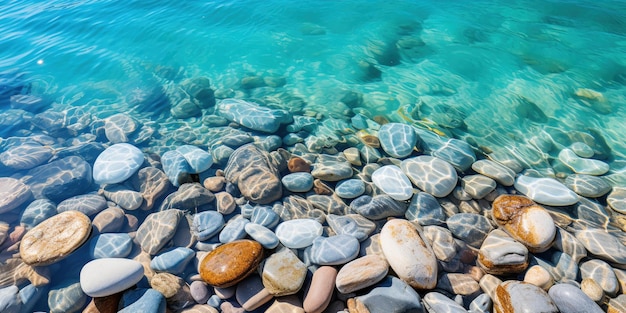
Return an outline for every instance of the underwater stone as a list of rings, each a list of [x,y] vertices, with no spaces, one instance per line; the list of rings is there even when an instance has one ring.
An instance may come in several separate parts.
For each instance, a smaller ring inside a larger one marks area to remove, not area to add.
[[[418,192],[412,199],[405,214],[405,219],[416,222],[423,226],[432,225],[439,225],[444,223],[447,217],[446,216],[443,209],[435,197],[428,193],[424,192]]]
[[[30,188],[26,185],[20,181],[14,178],[6,177],[0,177],[0,214],[12,211],[13,210],[32,198],[32,194]]]
[[[247,144],[237,149],[230,157],[227,165],[225,169],[225,176],[228,181],[238,186],[243,196],[250,201],[261,204],[268,204],[282,197],[282,185],[277,167],[272,161],[268,153],[251,144]]]
[[[310,173],[304,172],[298,172],[296,173],[292,173],[284,176],[281,180],[284,187],[288,190],[292,192],[307,192],[313,188],[313,182],[314,178]]]
[[[335,194],[340,197],[346,199],[352,199],[361,196],[365,191],[365,185],[363,181],[359,179],[349,179],[338,182],[335,188]]]
[[[525,195],[534,201],[542,204],[554,206],[565,206],[574,204],[579,201],[579,196],[560,182],[552,178],[537,178],[524,175],[519,175],[514,185],[516,190]]]
[[[183,156],[189,165],[191,169],[191,173],[200,173],[205,171],[211,167],[213,163],[213,159],[211,155],[207,152],[195,146],[188,145],[179,146],[176,150]]]
[[[163,169],[169,180],[172,184],[177,187],[186,182],[187,182],[189,175],[192,171],[191,167],[183,155],[179,152],[175,150],[165,152],[161,157]]]
[[[100,184],[113,184],[123,182],[134,174],[144,162],[144,155],[139,149],[132,145],[124,143],[114,144],[101,153],[95,161],[93,169],[93,178],[95,183]]]
[[[401,169],[417,187],[426,192],[431,194],[436,197],[444,197],[452,192],[457,183],[458,178],[455,168],[449,163],[436,157],[428,156],[420,156],[403,160],[401,164]]]
[[[414,128],[406,124],[396,123],[388,123],[381,126],[378,133],[378,137],[382,147],[385,152],[395,158],[404,158],[411,154],[417,142],[418,138],[414,130]]]
[[[599,160],[582,158],[576,155],[572,150],[565,148],[559,153],[558,158],[562,162],[576,173],[578,174],[599,175],[603,175],[609,171],[609,165],[604,162]]]
[[[410,199],[413,195],[413,189],[408,177],[404,174],[400,168],[394,165],[386,165],[373,172],[371,177],[374,184],[384,192],[396,200],[401,201]]]
[[[600,197],[611,191],[611,186],[603,178],[596,176],[581,174],[571,174],[573,175],[568,175],[564,182],[566,186],[581,196],[595,198]]]
[[[245,127],[255,130],[267,133],[275,133],[282,123],[288,123],[293,120],[293,119],[289,113],[283,110],[274,110],[266,107],[262,107],[257,104],[238,99],[224,99],[218,103],[217,108],[218,114],[233,122],[235,122]]]
[[[22,170],[30,169],[40,165],[48,161],[53,155],[53,151],[50,147],[32,143],[26,144],[10,148],[0,154],[0,161],[6,166],[13,169]]]
[[[36,198],[47,198],[54,201],[60,201],[76,195],[82,194],[90,188],[92,180],[92,175],[91,166],[80,157],[71,156],[62,159],[56,160],[32,169],[28,172],[24,182],[32,188],[30,188]]]

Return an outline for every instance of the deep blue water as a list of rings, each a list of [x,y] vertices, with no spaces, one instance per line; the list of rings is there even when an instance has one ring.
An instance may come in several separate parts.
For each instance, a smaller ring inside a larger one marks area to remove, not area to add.
[[[626,149],[626,2],[620,1],[293,1],[282,0],[262,1],[22,1],[3,1],[0,5],[0,72],[18,75],[30,83],[30,93],[51,99],[53,109],[64,110],[73,107],[91,108],[100,119],[117,112],[133,112],[134,99],[189,77],[207,76],[215,90],[234,90],[236,95],[252,98],[280,98],[286,93],[300,99],[301,111],[324,117],[349,118],[351,108],[337,104],[338,97],[347,90],[358,92],[363,98],[360,110],[422,125],[447,135],[464,139],[487,153],[514,154],[536,167],[547,167],[561,148],[581,138],[601,145],[606,153],[596,156],[609,162],[614,170],[622,168]],[[283,76],[287,84],[279,88],[241,91],[239,83],[243,76]],[[157,123],[173,120],[165,114],[154,118]],[[5,128],[1,137],[16,136]]]

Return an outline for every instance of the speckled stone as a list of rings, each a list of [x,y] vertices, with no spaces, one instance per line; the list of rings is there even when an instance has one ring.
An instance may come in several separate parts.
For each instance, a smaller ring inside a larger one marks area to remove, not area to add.
[[[38,199],[31,202],[24,210],[21,215],[19,224],[27,228],[31,228],[34,227],[43,221],[57,214],[56,206],[54,202],[46,199]]]
[[[589,260],[584,262],[579,265],[580,270],[582,279],[592,279],[599,284],[602,289],[608,296],[613,297],[617,294],[620,286],[616,276],[612,269],[610,265],[603,261],[595,259],[596,260]]]
[[[491,192],[496,188],[496,181],[486,176],[480,175],[467,175],[462,178],[461,183],[462,188],[474,199],[481,199]]]
[[[339,265],[344,264],[352,260],[358,256],[360,246],[358,240],[354,237],[350,235],[337,235],[329,237],[318,237],[314,239],[310,251],[311,262],[321,265]]]
[[[150,214],[139,227],[136,234],[135,240],[141,246],[142,250],[152,255],[157,254],[174,236],[180,220],[183,215],[183,211],[172,209],[164,211]]]
[[[611,191],[612,187],[603,178],[595,176],[580,174],[571,174],[573,175],[568,175],[564,182],[566,186],[581,196],[595,198],[600,197]]]
[[[424,312],[424,308],[421,302],[421,298],[417,292],[403,281],[393,276],[388,276],[376,285],[367,294],[356,297],[355,299],[357,307],[361,306],[365,308],[370,312]]]
[[[263,247],[258,243],[251,240],[240,240],[228,243],[218,247],[205,256],[200,265],[200,274],[203,280],[210,285],[221,288],[231,287],[241,281],[256,269],[263,256]]]
[[[503,231],[498,228],[490,233],[483,242],[479,251],[477,263],[487,273],[496,275],[500,275],[514,273],[519,273],[525,270],[528,266],[528,249],[522,244],[516,241]]]
[[[542,207],[537,205],[530,199],[522,196],[514,195],[501,195],[492,202],[492,212],[493,220],[505,231],[515,239],[524,244],[531,252],[538,253],[549,249],[556,235],[556,227],[550,214]]]
[[[281,180],[284,187],[288,190],[292,192],[306,192],[312,189],[313,185],[314,177],[310,173],[304,172],[298,172],[296,173],[292,173],[284,176]]]
[[[433,225],[440,225],[444,223],[447,218],[441,206],[434,196],[428,193],[423,192],[419,192],[412,198],[404,217],[411,221],[416,222],[422,226]]]
[[[525,195],[532,200],[541,204],[553,206],[565,206],[574,204],[579,201],[579,196],[574,192],[558,181],[552,178],[537,178],[524,175],[517,176],[517,178],[514,185],[516,190]]]
[[[88,238],[91,232],[91,221],[86,215],[77,211],[67,211],[56,215],[47,219],[27,232],[21,240],[20,249],[20,256],[24,262],[30,265],[39,266],[48,265],[57,262],[66,257],[80,247]]]
[[[544,290],[534,285],[516,281],[506,281],[499,285],[496,289],[494,301],[494,312],[533,312],[558,313],[559,311],[557,307],[553,301]]]
[[[467,311],[459,304],[455,302],[451,299],[440,293],[436,292],[430,292],[424,296],[423,301],[424,305],[429,312],[442,313],[467,313]]]
[[[0,177],[0,214],[12,211],[33,197],[29,187],[20,181],[14,178],[6,177]]]
[[[558,156],[559,160],[567,166],[573,171],[578,174],[602,175],[609,171],[609,165],[602,161],[593,159],[583,158],[579,157],[575,152],[567,148],[561,150]]]
[[[132,260],[120,258],[104,258],[91,261],[84,265],[80,273],[80,285],[85,294],[91,297],[103,297],[115,294],[123,291],[133,286],[141,280],[144,276],[144,271],[143,266],[139,262]]]
[[[283,296],[297,293],[301,288],[306,277],[307,269],[306,265],[289,249],[282,249],[266,259],[262,265],[262,273],[261,273],[263,284],[269,293],[275,296]]]
[[[350,163],[346,162],[332,161],[327,161],[323,163],[316,163],[311,173],[315,178],[320,179],[324,181],[338,181],[352,177],[353,171]]]
[[[580,312],[591,313],[600,313],[604,311],[577,287],[569,284],[558,284],[551,287],[548,293],[558,308],[561,313],[576,313]]]
[[[457,183],[458,176],[453,166],[449,163],[435,157],[427,156],[425,155],[403,160],[401,164],[401,169],[409,178],[413,184],[425,192],[429,193],[436,197],[444,197],[451,193]]]
[[[317,221],[310,219],[297,219],[283,222],[276,227],[275,233],[283,245],[289,248],[296,249],[304,248],[312,244],[314,240],[322,234],[322,225]]]
[[[129,255],[133,247],[132,238],[126,233],[106,233],[95,236],[91,240],[89,249],[91,257],[95,259],[106,258],[123,258]]]
[[[418,140],[418,137],[414,130],[410,125],[398,123],[388,123],[380,127],[378,134],[381,146],[385,152],[393,157],[399,158],[403,158],[411,154]]]
[[[338,182],[335,188],[335,194],[340,197],[346,199],[352,199],[361,196],[365,191],[365,185],[363,181],[359,179],[348,179]]]
[[[626,214],[626,188],[614,187],[612,191],[608,196],[606,200],[610,207],[612,209],[617,212],[622,214]]]
[[[487,236],[493,229],[492,225],[487,218],[481,215],[472,213],[458,213],[449,218],[446,222],[448,228],[456,238],[458,238],[469,245],[475,248],[480,248],[480,247]]]
[[[437,260],[431,246],[421,238],[414,226],[409,221],[398,219],[393,219],[385,223],[380,233],[380,242],[383,252],[391,267],[396,273],[398,277],[413,287],[419,289],[432,289],[436,285],[437,275]]]
[[[584,245],[588,252],[605,261],[615,264],[626,264],[626,246],[614,236],[602,230],[590,229],[576,231],[575,235],[578,240]]]
[[[282,197],[282,185],[277,167],[272,161],[268,153],[264,151],[252,144],[247,144],[238,148],[230,157],[227,165],[225,169],[225,176],[227,181],[237,185],[243,196],[250,201],[260,204],[269,204]]]
[[[375,255],[367,255],[354,260],[344,265],[338,273],[335,281],[336,287],[340,292],[346,294],[361,290],[377,283],[386,277],[389,268],[389,264],[382,256],[373,254]]]
[[[494,161],[484,159],[474,162],[471,166],[473,170],[481,174],[494,179],[498,183],[504,186],[513,186],[515,177],[515,172],[509,168]]]
[[[409,200],[413,195],[412,185],[407,176],[402,171],[400,168],[394,165],[386,165],[373,172],[371,178],[374,184],[385,193],[394,199],[400,201]]]
[[[95,183],[100,184],[113,184],[123,182],[134,174],[144,162],[143,152],[134,146],[126,143],[119,143],[111,146],[102,152],[95,161],[93,168],[93,178]]]

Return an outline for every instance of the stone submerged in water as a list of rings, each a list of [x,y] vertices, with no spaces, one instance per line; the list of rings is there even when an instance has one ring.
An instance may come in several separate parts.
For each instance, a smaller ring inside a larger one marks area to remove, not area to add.
[[[458,213],[449,218],[446,222],[448,228],[454,236],[462,240],[469,245],[475,248],[480,248],[484,240],[493,229],[492,225],[486,217],[478,214],[470,213]]]
[[[251,240],[239,240],[222,245],[207,254],[200,263],[199,270],[202,279],[210,285],[220,288],[227,288],[235,285],[244,279],[250,274],[256,270],[263,256],[263,248],[259,243]]]
[[[83,291],[90,297],[103,297],[115,294],[123,291],[133,286],[141,280],[144,276],[144,269],[141,263],[133,260],[118,258],[104,258],[91,261],[84,265],[80,273],[80,284]]]
[[[106,258],[123,258],[129,255],[133,247],[132,239],[127,233],[106,233],[95,236],[91,239],[90,248],[90,256],[95,259]]]
[[[143,223],[139,227],[136,233],[135,241],[140,245],[142,250],[152,255],[154,255],[166,245],[174,236],[180,220],[183,215],[182,211],[174,209],[170,209],[161,212],[153,213],[147,216]]]
[[[362,195],[365,191],[365,185],[363,181],[359,179],[346,179],[338,182],[335,188],[335,194],[340,197],[346,199],[353,199]]]
[[[25,184],[29,185],[36,199],[47,198],[53,201],[61,201],[73,196],[82,194],[88,190],[91,185],[92,179],[92,175],[91,166],[81,158],[76,156],[69,156],[31,169],[23,180]]]
[[[326,181],[332,181],[330,182],[339,181],[352,177],[353,171],[350,163],[346,162],[330,161],[325,161],[327,162],[313,164],[315,165],[311,173],[314,177]]]
[[[558,156],[559,160],[567,166],[573,171],[578,174],[598,175],[602,175],[609,171],[609,165],[603,161],[597,160],[592,159],[582,158],[575,154],[572,150],[566,148],[561,150]]]
[[[525,270],[528,266],[528,249],[522,244],[516,241],[499,228],[489,233],[489,234],[482,244],[479,251],[477,262],[480,267],[487,273],[495,275],[501,275],[513,273],[519,273]]]
[[[388,262],[380,255],[372,254],[374,255],[367,255],[356,259],[344,265],[339,271],[336,278],[336,287],[339,292],[346,294],[366,288],[375,284],[384,279],[388,272],[389,266]]]
[[[356,258],[359,252],[360,245],[357,239],[350,235],[337,235],[329,237],[318,237],[314,240],[310,249],[310,254],[311,262],[321,265],[339,265],[344,264]]]
[[[561,313],[574,313],[578,312],[593,313],[600,313],[604,311],[579,288],[570,284],[558,284],[551,287],[548,293],[558,308]]]
[[[237,149],[230,157],[227,165],[225,169],[225,176],[228,181],[238,186],[243,196],[250,201],[260,204],[267,204],[279,199],[282,197],[282,184],[276,164],[273,162],[268,153],[251,144],[247,144]]]
[[[579,196],[560,182],[552,178],[537,178],[524,175],[519,175],[514,184],[516,190],[525,195],[534,201],[541,204],[553,206],[565,206],[572,205],[579,201]]]
[[[195,251],[191,249],[184,247],[177,247],[170,250],[164,252],[156,256],[152,259],[150,263],[150,267],[154,270],[160,272],[166,272],[174,274],[181,274],[185,269],[187,265],[195,255]]]
[[[417,143],[418,139],[417,135],[414,130],[410,125],[398,123],[388,123],[380,127],[378,134],[381,146],[386,153],[396,158],[404,158],[411,154]]]
[[[18,170],[24,170],[33,168],[47,162],[53,155],[53,150],[49,147],[34,143],[30,143],[10,148],[0,154],[0,162],[10,168]]]
[[[296,192],[300,193],[309,191],[313,188],[313,184],[314,178],[310,173],[304,172],[298,172],[296,173],[292,173],[284,176],[281,180],[284,187],[288,190],[292,192]]]
[[[273,254],[265,260],[262,266],[262,278],[263,284],[269,293],[277,297],[293,294],[297,293],[303,285],[306,277],[307,269],[306,265],[289,249],[284,249]]]
[[[88,216],[93,216],[103,210],[107,208],[107,203],[105,198],[99,195],[95,194],[86,194],[72,197],[62,201],[58,204],[57,209],[59,213],[72,210],[79,211],[83,213]]]
[[[113,184],[122,182],[129,178],[137,171],[144,161],[144,155],[139,149],[132,145],[125,143],[121,143],[119,144],[114,144],[101,153],[95,161],[93,169],[93,178],[95,183],[100,184]]]
[[[580,174],[573,174],[568,176],[565,180],[565,185],[581,196],[595,198],[600,197],[611,191],[612,188],[603,178],[595,176]]]
[[[311,219],[297,219],[286,221],[278,225],[275,231],[276,235],[284,246],[289,248],[296,249],[304,248],[311,245],[316,238],[322,235],[323,230],[322,226],[318,221]]]
[[[534,285],[516,281],[505,281],[496,288],[494,302],[494,308],[495,312],[534,312],[557,313],[560,311],[548,294],[542,289]]]
[[[514,184],[515,176],[515,172],[509,168],[494,161],[485,159],[474,162],[471,166],[473,170],[485,176],[489,177],[493,179],[497,182],[504,186],[511,186]]]
[[[8,177],[0,177],[0,214],[12,211],[30,199],[31,199],[32,195],[29,186],[25,185],[20,181],[16,179]]]
[[[393,276],[388,276],[377,284],[367,294],[356,297],[354,306],[358,307],[363,306],[370,312],[424,312],[424,308],[421,302],[421,298],[417,292],[403,281]],[[348,300],[348,306],[350,309],[350,300]]]
[[[410,199],[413,195],[413,190],[412,185],[407,176],[402,171],[400,168],[394,165],[386,165],[373,172],[371,178],[374,184],[384,192],[395,200],[402,201]]]
[[[444,197],[451,193],[456,186],[458,177],[455,169],[451,164],[438,158],[429,156],[419,156],[412,158],[406,159],[402,161],[401,166],[402,170],[416,186],[425,192],[429,193],[436,197]]]
[[[224,99],[217,104],[217,113],[232,122],[235,122],[247,128],[258,131],[268,133],[274,133],[277,131],[281,124],[291,122],[293,119],[287,111],[281,110],[276,110],[259,106],[258,104],[238,99]]]

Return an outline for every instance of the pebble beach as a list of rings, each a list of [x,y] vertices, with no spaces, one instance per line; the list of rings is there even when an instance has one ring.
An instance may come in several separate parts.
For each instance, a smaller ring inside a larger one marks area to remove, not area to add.
[[[0,312],[139,312],[402,313],[626,312],[626,129],[613,127],[622,116],[626,97],[625,72],[602,84],[576,81],[576,70],[538,70],[547,64],[528,61],[523,70],[542,77],[534,80],[520,74],[511,85],[498,90],[517,100],[512,107],[496,106],[475,116],[449,105],[480,88],[450,65],[446,73],[428,74],[434,81],[412,80],[397,74],[406,69],[390,61],[426,67],[444,51],[432,19],[422,18],[419,23],[400,23],[388,29],[393,40],[386,42],[370,41],[363,56],[339,71],[355,80],[329,75],[318,64],[284,70],[260,70],[261,65],[239,60],[230,65],[244,69],[213,75],[194,68],[142,64],[152,83],[114,91],[118,85],[91,81],[69,88],[32,71],[0,70]],[[333,31],[322,23],[306,23],[297,26],[301,36],[317,38]],[[532,92],[548,80],[552,83],[569,80],[569,87],[550,91],[559,95],[549,99]],[[584,103],[575,118],[549,107],[556,98],[565,103]],[[412,85],[411,94],[396,86],[399,80]],[[302,74],[313,67],[320,72],[305,79]],[[495,91],[484,102],[494,101]]]

